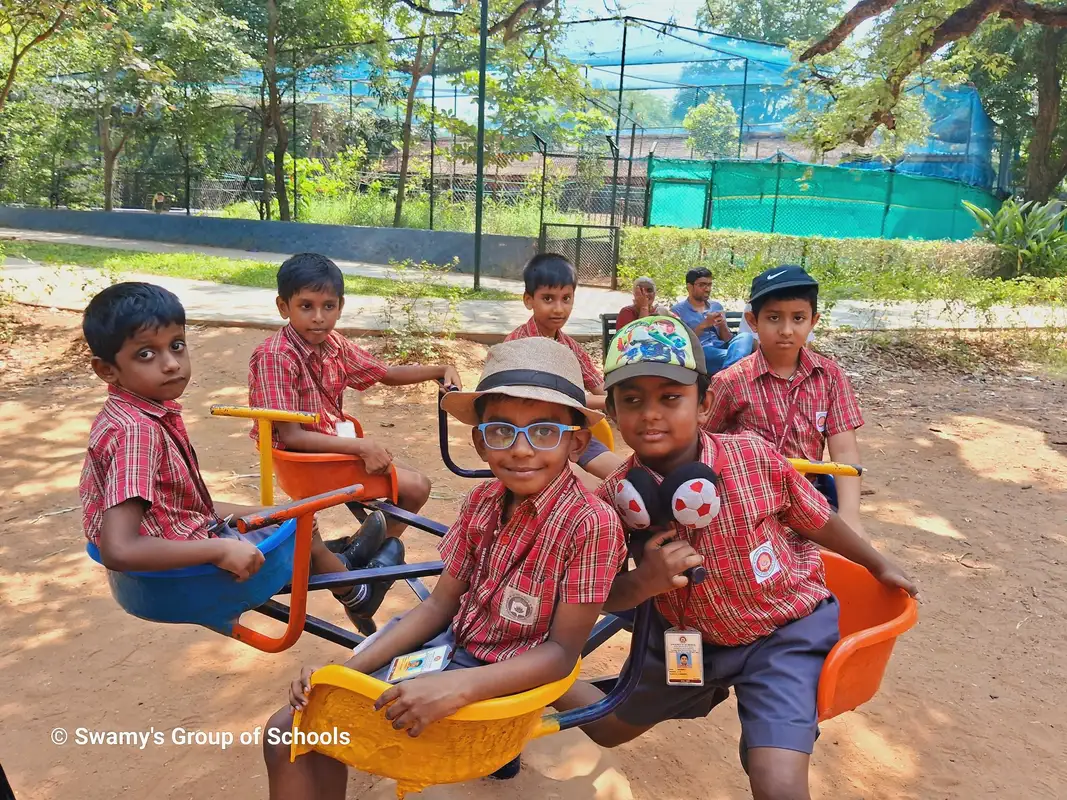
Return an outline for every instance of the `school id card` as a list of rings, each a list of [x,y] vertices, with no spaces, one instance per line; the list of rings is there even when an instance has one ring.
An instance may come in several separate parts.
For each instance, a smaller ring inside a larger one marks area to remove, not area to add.
[[[390,665],[386,681],[393,684],[422,675],[442,671],[447,667],[450,661],[450,647],[445,645],[419,651],[394,658]]]
[[[664,650],[666,665],[666,683],[670,686],[680,686],[703,687],[704,681],[702,637],[698,630],[671,628],[664,633]]]
[[[343,420],[337,422],[335,425],[335,432],[338,437],[343,438],[357,438],[356,431],[354,424],[351,420]]]

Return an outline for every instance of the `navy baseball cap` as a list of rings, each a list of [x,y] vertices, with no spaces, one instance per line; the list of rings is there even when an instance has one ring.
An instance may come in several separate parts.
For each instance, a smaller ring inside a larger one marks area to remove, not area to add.
[[[752,302],[763,296],[776,291],[789,288],[807,287],[818,288],[818,282],[800,266],[794,265],[782,265],[765,270],[752,280],[749,302]]]

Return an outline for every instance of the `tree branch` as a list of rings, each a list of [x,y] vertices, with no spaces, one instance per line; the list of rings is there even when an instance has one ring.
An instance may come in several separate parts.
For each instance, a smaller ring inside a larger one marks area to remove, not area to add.
[[[542,11],[552,0],[523,0],[508,16],[494,24],[488,30],[488,34],[492,35],[504,31],[504,42],[510,42],[516,35],[515,26],[531,11],[535,13]]]
[[[812,45],[801,54],[799,61],[807,61],[816,56],[831,52],[841,45],[848,36],[864,21],[879,15],[895,6],[898,0],[862,0],[849,10],[833,29],[821,40]]]
[[[462,12],[457,11],[437,10],[419,3],[415,0],[401,0],[405,5],[418,12],[425,15],[437,17],[458,17]]]
[[[1067,27],[1067,7],[1050,8],[1021,0],[1008,0],[1000,10],[999,17],[1019,21],[1024,20],[1051,27]]]

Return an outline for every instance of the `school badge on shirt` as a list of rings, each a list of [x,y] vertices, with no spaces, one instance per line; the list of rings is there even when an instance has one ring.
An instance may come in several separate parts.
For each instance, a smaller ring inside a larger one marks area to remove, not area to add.
[[[539,605],[539,599],[508,586],[504,590],[501,601],[500,612],[501,617],[507,620],[523,626],[532,625],[538,617]]]
[[[820,432],[825,432],[828,413],[827,411],[817,411],[815,417],[815,427]]]
[[[768,580],[780,571],[781,567],[769,540],[755,548],[750,554],[750,560],[757,585],[761,584]]]

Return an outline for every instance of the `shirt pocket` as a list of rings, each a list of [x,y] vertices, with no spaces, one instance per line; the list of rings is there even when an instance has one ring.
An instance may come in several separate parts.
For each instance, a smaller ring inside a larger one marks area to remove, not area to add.
[[[495,612],[508,639],[535,639],[538,644],[546,638],[551,623],[556,601],[558,582],[550,576],[540,579],[533,576],[517,575],[501,587],[495,602]]]

